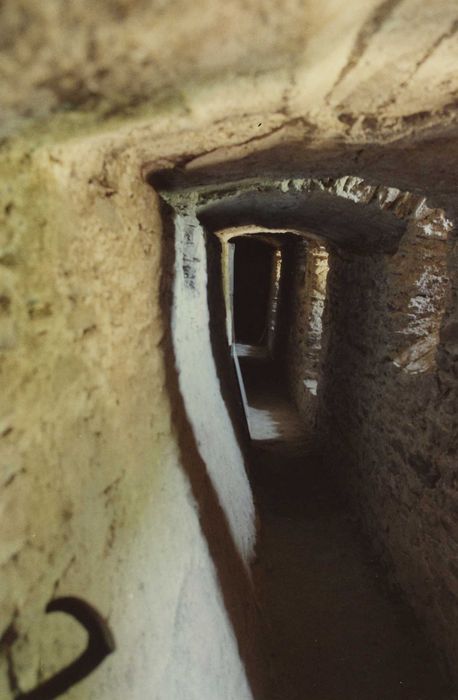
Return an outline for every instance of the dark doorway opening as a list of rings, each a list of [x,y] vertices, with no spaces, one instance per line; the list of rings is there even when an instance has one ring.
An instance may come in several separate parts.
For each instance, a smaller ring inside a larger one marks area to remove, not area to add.
[[[235,339],[237,343],[256,345],[260,345],[266,342],[270,312],[272,273],[274,258],[274,249],[264,242],[248,237],[240,237],[235,241],[234,268],[234,323]]]

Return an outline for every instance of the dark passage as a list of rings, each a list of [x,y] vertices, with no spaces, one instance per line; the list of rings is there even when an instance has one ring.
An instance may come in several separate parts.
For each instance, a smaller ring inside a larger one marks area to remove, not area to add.
[[[264,620],[271,673],[269,700],[448,700],[453,697],[436,663],[435,654],[411,611],[387,585],[384,574],[361,535],[359,526],[337,491],[333,488],[332,465],[324,465],[311,448],[310,438],[287,395],[280,369],[269,360],[244,356],[240,360],[249,404],[256,410],[268,412],[276,423],[277,437],[252,441],[251,458],[252,479],[261,521],[260,539],[255,574]]]
[[[235,246],[234,267],[234,306],[238,311],[234,319],[235,338],[237,342],[257,344],[265,340],[267,329],[269,305],[268,304],[271,284],[273,249],[269,246],[250,237],[241,237]]]
[[[286,344],[281,342],[274,359],[266,344],[250,344],[249,338],[260,338],[259,319],[268,317],[266,306],[273,297],[266,287],[267,274],[263,277],[261,270],[267,270],[268,246],[240,239],[236,244],[235,273],[234,320],[239,342],[235,347],[243,381],[242,391],[251,438],[250,473],[261,525],[255,569],[255,580],[263,616],[268,666],[270,671],[268,700],[451,700],[454,696],[439,666],[438,658],[423,629],[400,594],[388,585],[386,574],[362,534],[362,527],[337,486],[335,475],[341,465],[324,463],[315,446],[313,421],[308,424],[298,412],[288,390]],[[286,255],[286,262],[283,274],[278,332],[286,338],[291,294]],[[245,250],[251,255],[243,257]]]

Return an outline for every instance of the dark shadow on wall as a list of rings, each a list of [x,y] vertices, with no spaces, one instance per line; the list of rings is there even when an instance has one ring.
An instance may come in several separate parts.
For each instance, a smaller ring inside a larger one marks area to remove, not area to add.
[[[456,379],[458,378],[458,276],[456,272],[458,268],[458,225],[455,224],[454,228],[449,234],[447,242],[447,265],[448,285],[444,311],[440,328],[440,340],[437,355],[437,410],[443,414],[445,421],[441,421],[442,425],[446,425],[449,417],[458,415],[458,388]],[[447,467],[451,476],[450,481],[455,485],[454,475],[458,452],[458,429],[451,435],[448,429],[441,429],[435,436],[438,447],[446,457]],[[458,208],[454,208],[447,213],[453,221],[458,222]]]
[[[249,237],[240,236],[235,239],[234,272],[234,327],[236,343],[258,345],[266,342],[269,311],[269,304],[271,288],[272,270],[274,249],[267,244]]]
[[[181,463],[189,480],[193,496],[198,505],[200,526],[207,543],[215,568],[226,611],[234,632],[240,656],[246,670],[247,678],[254,700],[263,698],[262,662],[260,657],[259,634],[259,618],[252,586],[243,561],[234,543],[226,517],[197,446],[194,434],[188,419],[179,386],[171,327],[175,250],[174,244],[175,238],[173,211],[164,201],[160,200],[163,229],[162,252],[161,306],[166,330],[162,344],[166,374],[166,389],[172,405],[172,419],[177,435]]]
[[[438,346],[438,370],[408,373],[393,362],[398,352],[399,332],[392,255],[354,256],[334,249],[331,254],[324,320],[324,342],[321,371],[323,379],[318,398],[318,432],[325,463],[331,465],[334,478],[363,523],[362,532],[367,535],[373,553],[382,559],[386,574],[393,588],[415,612],[436,643],[445,636],[443,631],[437,632],[435,604],[442,598],[450,620],[456,615],[457,605],[445,589],[445,571],[434,572],[435,582],[427,563],[431,538],[436,538],[435,551],[440,551],[441,518],[447,517],[440,492],[440,480],[447,477],[446,461],[456,439],[449,412],[452,407],[456,416],[456,389],[441,396],[440,377],[445,351]],[[454,674],[439,648],[435,647],[436,656],[448,678]],[[436,515],[427,523],[426,538],[424,531],[425,504]],[[450,374],[444,371],[444,379],[450,383]],[[439,487],[439,497],[435,505],[434,494]]]
[[[351,474],[342,464],[355,463],[365,440],[360,428],[368,419],[367,379],[375,376],[378,363],[384,360],[376,355],[382,339],[379,333],[380,327],[376,319],[386,300],[381,297],[384,276],[384,265],[383,256],[354,256],[334,247],[330,252],[326,299],[323,317],[323,335],[320,373],[321,379],[318,394],[318,411],[317,422],[321,445],[328,450],[330,445],[338,451],[331,461],[343,466],[336,468],[335,476],[344,488]],[[362,276],[358,283],[351,273],[357,265]],[[382,284],[374,284],[377,277]]]

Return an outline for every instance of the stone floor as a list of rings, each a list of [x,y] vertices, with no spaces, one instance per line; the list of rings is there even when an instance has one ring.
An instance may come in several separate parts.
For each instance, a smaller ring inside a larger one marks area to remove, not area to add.
[[[383,572],[360,533],[357,521],[333,486],[332,465],[323,465],[311,449],[311,442],[286,394],[285,383],[273,364],[256,353],[243,353],[240,362],[245,385],[252,436],[252,478],[261,522],[255,574],[259,600],[263,615],[270,680],[268,700],[450,700],[455,697],[442,676],[434,653],[410,609],[386,583]],[[271,430],[260,429],[257,417],[262,414],[270,420]]]

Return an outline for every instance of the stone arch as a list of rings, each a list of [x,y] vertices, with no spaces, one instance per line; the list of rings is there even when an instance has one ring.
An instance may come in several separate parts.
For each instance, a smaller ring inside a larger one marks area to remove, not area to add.
[[[439,642],[451,634],[446,624],[438,632],[437,621],[440,611],[433,611],[427,601],[431,593],[428,581],[447,572],[446,558],[435,564],[433,574],[417,563],[430,557],[427,538],[409,539],[409,533],[422,527],[424,502],[432,512],[441,512],[454,478],[453,456],[457,446],[450,417],[454,411],[453,366],[457,343],[456,323],[453,314],[457,291],[450,287],[447,272],[454,254],[454,224],[448,214],[420,194],[368,183],[360,177],[280,179],[263,180],[254,178],[215,184],[199,183],[195,172],[189,187],[183,175],[169,187],[162,175],[149,179],[167,205],[168,217],[181,236],[175,268],[188,292],[191,309],[194,304],[205,310],[205,318],[194,334],[205,340],[207,359],[211,354],[207,291],[206,242],[217,240],[216,233],[235,227],[261,226],[264,231],[287,230],[326,241],[332,254],[325,312],[325,330],[322,355],[327,382],[322,383],[317,397],[319,436],[339,468],[335,477],[345,473],[346,487],[360,505],[362,516],[376,547],[395,571],[394,575]],[[219,394],[221,377],[218,365],[212,362],[212,379],[202,381],[213,395]],[[191,390],[186,403],[191,412],[203,403]],[[352,291],[349,303],[334,304],[344,286]],[[213,469],[205,456],[208,469],[217,475],[218,463],[230,464],[213,455]],[[199,445],[206,434],[190,417]],[[443,540],[445,557],[451,556],[449,539]],[[416,552],[405,565],[403,557],[406,551]],[[387,465],[381,472],[376,469],[376,459]],[[369,399],[370,386],[376,392],[377,402]],[[195,295],[195,281],[200,276],[200,294]],[[376,458],[368,452],[368,444],[375,447]],[[395,280],[407,280],[400,291]],[[408,416],[414,416],[415,425],[409,426]],[[362,378],[359,388],[355,386],[355,377]],[[415,442],[421,433],[421,446]],[[335,399],[344,396],[343,404]],[[360,306],[359,318],[354,312]]]
[[[208,233],[225,234],[226,241],[236,230],[276,232],[289,232],[342,249],[349,254],[394,254],[402,245],[407,256],[417,242],[425,241],[431,247],[437,247],[436,269],[418,267],[418,278],[412,280],[410,297],[404,299],[405,308],[399,310],[406,326],[410,329],[410,335],[400,327],[396,332],[405,335],[409,342],[396,346],[395,365],[408,372],[426,371],[434,365],[441,321],[445,311],[447,278],[444,272],[448,253],[446,242],[453,229],[453,223],[444,210],[430,204],[424,196],[383,185],[375,185],[358,176],[347,175],[337,178],[285,178],[265,180],[248,179],[224,184],[185,187],[185,180],[178,188],[160,189],[161,195],[178,215],[193,216]],[[148,176],[153,185],[168,182],[170,178],[160,173]],[[417,314],[421,316],[419,322],[411,317]]]

